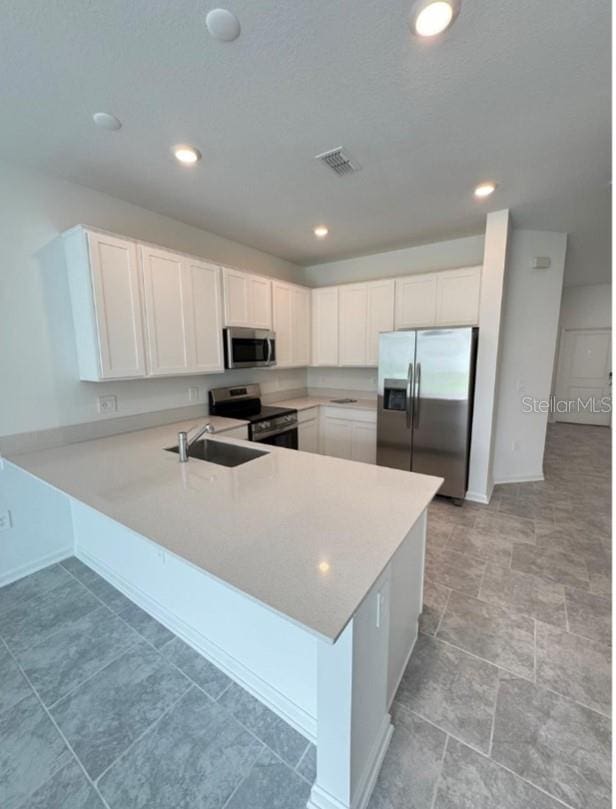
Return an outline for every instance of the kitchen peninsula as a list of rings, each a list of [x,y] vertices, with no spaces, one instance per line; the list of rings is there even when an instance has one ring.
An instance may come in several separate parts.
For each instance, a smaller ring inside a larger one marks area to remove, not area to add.
[[[442,479],[334,458],[264,446],[261,457],[231,468],[191,458],[188,463],[178,463],[178,455],[165,450],[177,443],[177,432],[195,425],[181,423],[23,454],[10,454],[4,466],[5,481],[19,475],[62,494],[70,505],[74,553],[114,585],[175,632],[317,744],[317,776],[308,805],[312,809],[363,809],[367,803],[392,732],[389,706],[414,644],[421,605],[427,507],[438,489]],[[218,436],[206,439],[244,447],[247,443]]]

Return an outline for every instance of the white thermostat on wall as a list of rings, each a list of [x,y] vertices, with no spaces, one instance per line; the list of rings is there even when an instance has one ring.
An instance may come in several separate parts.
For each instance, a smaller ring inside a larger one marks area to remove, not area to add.
[[[535,257],[531,262],[531,269],[549,269],[551,266],[551,257]]]

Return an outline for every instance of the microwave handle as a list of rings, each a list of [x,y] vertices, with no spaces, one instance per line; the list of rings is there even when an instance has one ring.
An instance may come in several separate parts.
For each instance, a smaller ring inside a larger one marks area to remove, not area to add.
[[[268,337],[267,340],[267,359],[266,361],[268,365],[271,363],[272,347],[272,338]]]

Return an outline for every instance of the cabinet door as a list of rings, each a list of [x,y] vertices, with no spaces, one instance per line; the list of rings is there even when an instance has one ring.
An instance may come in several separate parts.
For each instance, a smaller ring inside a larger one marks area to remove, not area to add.
[[[368,296],[367,285],[363,284],[342,286],[339,291],[339,365],[344,366],[365,366],[367,362]]]
[[[298,425],[298,447],[300,451],[315,453],[318,453],[318,443],[318,421],[316,418],[309,421],[303,422]]]
[[[190,359],[190,370],[195,373],[210,373],[224,370],[224,364],[222,340],[222,296],[220,270],[218,266],[203,262],[188,259],[184,262],[183,271],[188,293],[187,298],[188,351]]]
[[[352,459],[352,422],[325,415],[323,421],[323,451],[325,455],[348,459]]]
[[[100,364],[100,379],[145,377],[146,371],[138,254],[135,242],[92,232],[88,232],[88,243],[90,270],[94,300]]]
[[[289,285],[273,281],[272,288],[272,305],[273,328],[276,334],[276,360],[279,367],[289,366],[293,364],[293,337],[294,323],[292,326],[292,289]]]
[[[375,464],[376,462],[376,425],[372,423],[362,422],[352,422],[352,460]]]
[[[310,309],[311,301],[310,290],[297,287],[291,287],[291,316],[292,348],[292,365],[303,367],[310,365],[310,333],[311,329],[310,316]]]
[[[248,326],[256,328],[272,329],[272,282],[268,279],[257,276],[248,276],[248,301],[249,321]]]
[[[149,375],[165,375],[189,372],[192,359],[189,355],[189,334],[190,326],[187,322],[190,305],[189,294],[183,268],[182,257],[176,254],[141,245],[140,249],[144,283],[148,365]]]
[[[338,287],[329,287],[325,288],[312,290],[312,366],[338,366]]]
[[[379,352],[379,336],[380,332],[392,331],[394,327],[394,291],[395,287],[393,280],[367,284],[367,304],[368,308],[367,321],[367,346],[366,365],[377,367]]]
[[[472,267],[463,269],[439,273],[437,277],[437,305],[436,324],[440,326],[477,325],[479,321],[479,308],[481,281],[481,267]]]
[[[395,286],[395,329],[434,326],[436,322],[436,307],[437,283],[435,274],[419,275],[396,279]]]
[[[223,275],[225,325],[246,327],[250,325],[249,296],[248,276],[244,273],[226,268],[223,268]]]

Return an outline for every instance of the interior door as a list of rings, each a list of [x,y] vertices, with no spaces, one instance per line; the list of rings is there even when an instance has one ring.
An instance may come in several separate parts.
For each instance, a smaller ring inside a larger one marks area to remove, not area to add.
[[[379,348],[377,421],[377,464],[409,471],[411,467],[412,425],[412,392],[414,375],[416,332],[411,330],[385,333],[380,335]]]
[[[610,425],[611,414],[611,393],[611,329],[598,330],[565,330],[562,337],[557,388],[558,405],[555,420],[574,423],[600,425]]]
[[[472,398],[472,383],[474,359],[474,332],[470,327],[433,330],[421,330],[417,332],[413,417],[413,447],[412,470],[445,478],[439,494],[462,499],[466,493]]]

